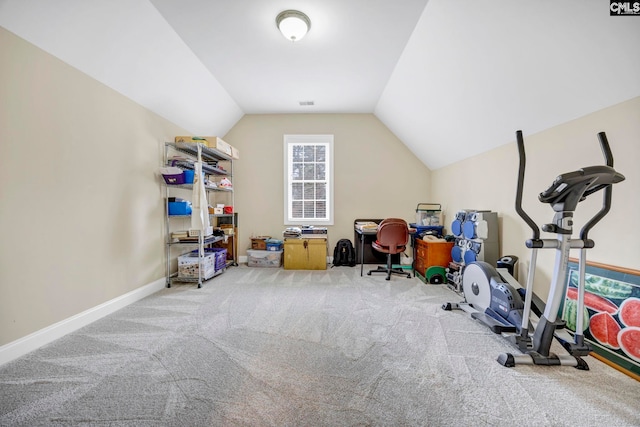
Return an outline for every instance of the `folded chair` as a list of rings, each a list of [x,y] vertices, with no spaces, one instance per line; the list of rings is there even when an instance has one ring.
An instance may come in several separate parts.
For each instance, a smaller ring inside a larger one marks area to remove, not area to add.
[[[387,263],[386,267],[378,267],[377,269],[368,271],[368,275],[381,272],[387,274],[386,280],[390,280],[392,274],[397,274],[406,275],[407,279],[412,276],[400,268],[392,268],[392,255],[402,253],[406,250],[406,246],[409,238],[409,229],[407,223],[403,219],[395,218],[387,218],[378,224],[377,235],[377,240],[372,243],[372,247],[378,251],[387,254]]]

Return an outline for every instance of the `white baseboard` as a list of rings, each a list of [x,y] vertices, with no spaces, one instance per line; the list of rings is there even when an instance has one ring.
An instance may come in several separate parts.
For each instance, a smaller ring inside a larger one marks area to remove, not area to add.
[[[133,303],[162,289],[166,286],[166,278],[161,278],[151,283],[73,316],[51,325],[17,340],[0,347],[0,366],[6,363],[18,358],[51,342],[83,327],[93,322]]]
[[[248,262],[248,256],[239,256],[238,259],[238,263],[241,264],[247,264]],[[331,257],[327,256],[326,259],[327,259],[327,263],[330,264],[333,262],[333,257]]]

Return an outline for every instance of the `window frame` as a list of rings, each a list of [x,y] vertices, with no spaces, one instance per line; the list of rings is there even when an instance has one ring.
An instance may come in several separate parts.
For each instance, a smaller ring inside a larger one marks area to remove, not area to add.
[[[283,139],[284,143],[284,215],[284,225],[313,225],[322,226],[334,224],[334,157],[333,153],[334,139],[334,135],[328,134],[309,135],[301,134],[285,134]],[[300,219],[291,217],[292,209],[292,189],[293,185],[292,172],[293,163],[291,147],[295,145],[323,145],[326,147],[325,168],[325,181],[327,182],[326,207],[326,218],[318,219]]]

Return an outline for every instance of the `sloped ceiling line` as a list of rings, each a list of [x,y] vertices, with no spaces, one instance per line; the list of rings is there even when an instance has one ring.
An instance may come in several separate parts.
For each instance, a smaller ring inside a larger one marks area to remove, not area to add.
[[[275,16],[292,5],[287,2],[256,0],[113,0],[109,1],[57,0],[0,0],[0,25],[192,133],[224,136],[245,113],[374,113],[429,169],[437,169],[513,141],[516,128],[532,134],[640,95],[640,53],[633,43],[640,39],[640,18],[611,16],[601,0],[579,0],[520,2],[509,0],[403,0],[402,5],[386,0],[297,0],[295,6],[312,18],[312,31],[298,43],[289,43],[276,31]],[[301,106],[299,101],[314,101],[314,106]]]

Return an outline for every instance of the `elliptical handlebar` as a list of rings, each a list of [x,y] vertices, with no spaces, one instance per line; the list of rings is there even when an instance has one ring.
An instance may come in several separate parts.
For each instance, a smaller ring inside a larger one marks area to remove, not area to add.
[[[614,166],[614,162],[612,153],[605,132],[599,132],[598,135],[601,147],[607,166],[613,167]]]
[[[580,169],[580,173],[584,174],[587,169],[593,174],[600,173],[603,180],[599,183],[595,182],[591,187],[586,189],[581,195],[581,199],[600,190],[603,190],[603,202],[602,207],[583,227],[580,232],[580,238],[584,243],[584,248],[589,248],[594,246],[593,242],[588,239],[588,232],[610,211],[612,196],[612,184],[625,180],[625,177],[617,172],[613,169],[614,161],[612,152],[606,136],[605,132],[599,132],[598,137],[606,165],[598,168],[606,168],[604,172],[599,169],[594,171],[595,167]],[[540,239],[540,229],[533,219],[525,212],[522,206],[522,202],[524,179],[526,164],[526,157],[523,138],[521,130],[517,130],[516,135],[517,144],[519,155],[519,166],[517,186],[515,206],[516,211],[519,215],[531,229],[534,237],[526,242],[527,247],[532,248],[541,248],[543,243]],[[567,178],[571,174],[565,174]],[[574,176],[578,172],[573,172]]]
[[[608,184],[603,191],[603,202],[602,207],[583,227],[580,232],[580,238],[584,243],[586,247],[592,247],[594,246],[593,242],[588,239],[588,232],[610,211],[612,196],[612,184]],[[598,136],[600,144],[607,166],[612,167],[614,166],[614,159],[605,132],[599,132]]]
[[[540,229],[533,219],[526,213],[522,207],[522,202],[524,179],[526,163],[526,157],[523,138],[521,129],[516,132],[516,133],[519,156],[519,165],[517,185],[515,204],[516,211],[532,230],[533,234],[532,241],[540,240]]]

